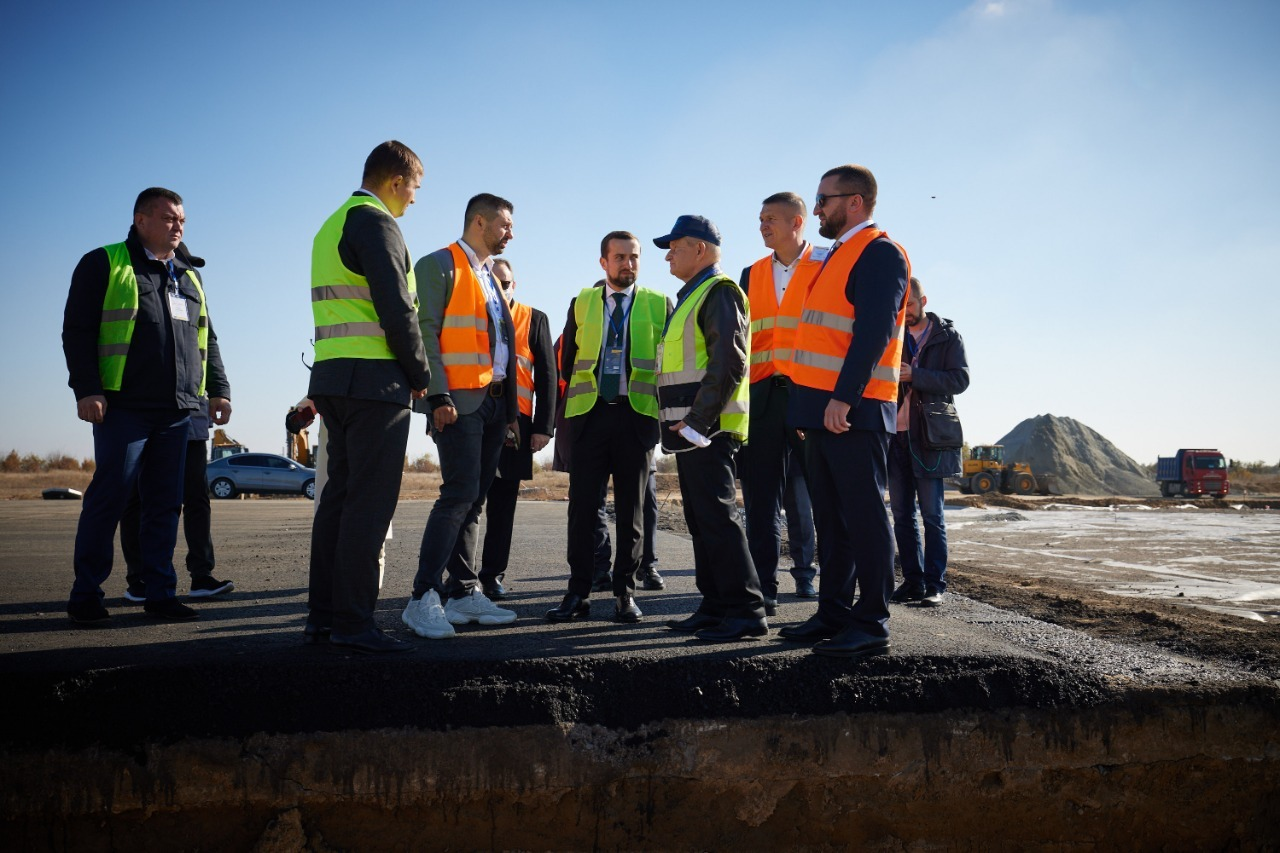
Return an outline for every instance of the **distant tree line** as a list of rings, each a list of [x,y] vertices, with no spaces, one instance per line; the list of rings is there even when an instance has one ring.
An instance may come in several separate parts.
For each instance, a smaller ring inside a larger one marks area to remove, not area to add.
[[[45,457],[34,454],[19,455],[16,450],[12,450],[0,462],[0,472],[9,473],[38,473],[52,471],[93,471],[95,467],[94,460],[88,458],[79,460],[64,454],[58,453]]]

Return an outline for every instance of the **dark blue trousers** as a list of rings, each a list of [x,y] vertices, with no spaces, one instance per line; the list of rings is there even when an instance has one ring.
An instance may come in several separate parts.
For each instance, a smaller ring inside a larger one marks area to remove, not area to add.
[[[827,624],[838,627],[855,627],[874,636],[888,637],[888,598],[892,592],[894,542],[884,499],[886,485],[888,433],[855,429],[837,435],[824,429],[806,430],[806,467],[814,513],[821,567],[818,616]],[[855,579],[860,595],[854,603]]]
[[[157,601],[175,596],[176,576],[172,562],[183,496],[184,466],[190,418],[189,412],[177,410],[131,410],[109,405],[102,423],[94,425],[95,473],[85,495],[77,529],[73,558],[75,577],[69,601],[75,603],[104,599],[102,585],[112,572],[116,531],[132,491],[137,488],[141,505],[139,522],[140,578],[145,584],[147,601]]]
[[[413,586],[413,598],[420,598],[433,588],[442,598],[466,596],[479,582],[477,558],[479,520],[486,497],[496,473],[508,426],[502,399],[486,397],[475,412],[459,416],[454,423],[432,433],[440,458],[442,481],[439,497],[433,505],[424,532],[419,555],[419,565]],[[451,574],[447,586],[443,578],[446,566]]]

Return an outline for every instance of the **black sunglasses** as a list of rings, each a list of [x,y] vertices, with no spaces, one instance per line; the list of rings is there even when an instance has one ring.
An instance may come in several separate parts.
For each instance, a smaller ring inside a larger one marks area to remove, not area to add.
[[[849,197],[857,195],[863,195],[860,193],[849,193],[827,194],[817,193],[815,200],[815,205],[814,209],[817,210],[823,207],[827,199],[842,197]]]

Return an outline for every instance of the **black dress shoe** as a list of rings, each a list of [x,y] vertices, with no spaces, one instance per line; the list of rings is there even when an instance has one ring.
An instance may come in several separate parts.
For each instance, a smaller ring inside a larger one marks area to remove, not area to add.
[[[331,632],[329,638],[330,646],[339,651],[349,651],[362,654],[374,654],[409,651],[414,648],[413,644],[395,638],[374,627],[355,634],[340,634]]]
[[[777,610],[778,602],[776,598],[764,597],[763,604],[766,616],[775,616]]]
[[[692,633],[707,628],[718,626],[723,619],[700,612],[696,612],[684,620],[669,620],[665,623],[668,628],[675,631]]]
[[[636,579],[645,591],[662,591],[665,587],[665,581],[655,569],[642,573],[637,573]]]
[[[625,594],[617,597],[613,619],[615,622],[631,624],[641,622],[642,613],[635,602],[634,596]]]
[[[69,618],[79,626],[100,627],[110,623],[110,614],[97,598],[86,601],[68,603],[67,611]]]
[[[816,642],[833,638],[841,629],[831,626],[816,615],[806,621],[797,625],[788,626],[781,629],[778,634],[784,639],[801,642]]]
[[[496,601],[505,600],[507,597],[507,590],[499,580],[494,582],[482,583],[482,590],[484,595],[491,600]]]
[[[147,601],[144,605],[144,612],[150,616],[170,621],[187,621],[196,619],[200,616],[197,611],[181,603],[175,598],[168,598],[157,601]]]
[[[612,592],[613,584],[611,575],[608,573],[594,577],[591,592]]]
[[[922,583],[904,582],[891,594],[889,601],[896,603],[903,603],[919,601],[925,597],[925,588]]]
[[[871,635],[857,628],[850,628],[842,631],[831,639],[819,643],[813,648],[814,652],[821,655],[846,658],[857,658],[888,654],[890,647],[889,638]]]
[[[308,620],[304,628],[304,644],[311,645],[327,644],[330,640],[331,632],[331,627],[317,624]]]
[[[715,642],[728,642],[764,636],[768,634],[768,624],[765,618],[735,618],[731,617],[723,619],[718,625],[697,631],[695,635],[700,640]]]
[[[589,601],[573,593],[569,593],[564,598],[560,606],[546,612],[545,619],[550,622],[569,622],[581,618],[588,618],[590,611]]]

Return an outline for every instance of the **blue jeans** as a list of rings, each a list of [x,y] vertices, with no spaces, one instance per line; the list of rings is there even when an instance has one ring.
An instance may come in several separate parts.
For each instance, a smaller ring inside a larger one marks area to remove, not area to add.
[[[78,523],[73,556],[75,579],[70,595],[71,604],[104,599],[102,585],[112,572],[115,533],[132,492],[137,489],[141,504],[139,527],[140,578],[145,584],[147,601],[158,601],[175,596],[176,576],[172,561],[183,497],[184,468],[190,419],[189,412],[177,410],[131,410],[109,405],[102,423],[93,425],[96,471],[86,492]]]
[[[917,477],[914,472],[907,434],[903,432],[894,436],[890,443],[888,481],[896,544],[904,581],[934,586],[940,592],[946,590],[947,542],[944,513],[944,480],[940,478]],[[917,501],[924,528],[923,544],[921,539],[916,510]]]

